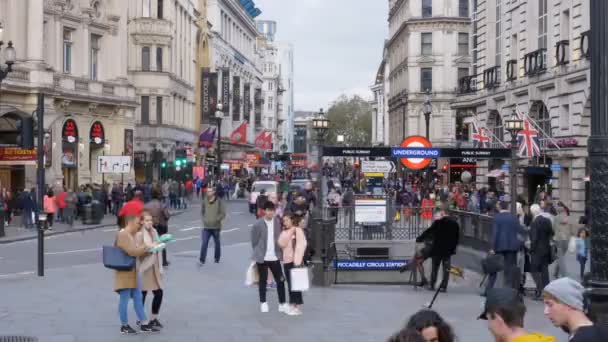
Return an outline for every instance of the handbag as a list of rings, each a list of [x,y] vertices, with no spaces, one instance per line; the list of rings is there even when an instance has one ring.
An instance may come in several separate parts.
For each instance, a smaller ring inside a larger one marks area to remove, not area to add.
[[[570,237],[568,244],[568,252],[571,253],[575,253],[576,251],[576,237],[572,236],[573,237]]]
[[[296,268],[292,268],[290,271],[291,281],[291,287],[292,291],[305,291],[309,290],[310,285],[309,278],[308,268],[304,267],[300,267]]]
[[[251,263],[247,269],[246,274],[245,286],[251,286],[259,282],[259,275],[256,263],[255,262],[251,262]]]
[[[115,245],[111,246],[104,245],[102,248],[103,258],[103,263],[106,268],[112,269],[118,271],[131,271],[135,266],[136,262],[136,258],[129,255],[120,248],[116,246],[116,240]]]
[[[487,256],[481,262],[482,269],[484,274],[494,274],[500,272],[504,269],[504,257],[500,254],[492,254]]]

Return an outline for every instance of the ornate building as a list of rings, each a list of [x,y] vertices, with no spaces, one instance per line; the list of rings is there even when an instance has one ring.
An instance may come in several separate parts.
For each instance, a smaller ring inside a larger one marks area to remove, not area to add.
[[[500,147],[509,143],[511,138],[503,127],[503,121],[511,116],[515,109],[532,120],[525,137],[537,138],[541,156],[521,158],[518,173],[518,194],[528,201],[533,200],[539,191],[544,190],[565,204],[575,213],[570,216],[575,224],[584,211],[586,198],[587,162],[587,140],[590,133],[590,86],[589,33],[590,25],[589,0],[560,1],[552,0],[519,1],[486,0],[473,9],[476,20],[472,28],[474,65],[469,75],[460,78],[459,96],[452,106],[458,113],[456,120],[463,140],[468,140],[472,123],[477,122],[490,132],[492,146]],[[508,184],[509,178],[502,175],[501,166],[505,161],[479,161],[477,167],[478,183],[499,188]]]
[[[138,105],[134,87],[127,78],[127,1],[89,0],[29,0],[25,1],[0,1],[0,22],[3,28],[0,40],[13,41],[17,52],[17,61],[8,77],[0,85],[0,106],[4,112],[15,109],[29,114],[35,110],[37,93],[45,93],[44,113],[46,182],[50,185],[65,185],[71,188],[86,184],[108,182],[122,179],[126,182],[134,180],[132,170],[124,175],[110,174],[103,175],[97,172],[97,157],[103,154],[108,155],[133,154],[134,113]],[[8,164],[0,162],[0,186],[16,190],[36,185],[34,162],[13,162]]]
[[[447,1],[419,0],[389,0],[389,38],[386,44],[387,53],[388,75],[390,90],[388,97],[389,143],[398,146],[404,138],[411,135],[425,135],[425,120],[422,110],[422,105],[425,100],[425,93],[430,91],[433,109],[430,119],[430,140],[435,146],[453,144],[455,137],[454,121],[455,111],[449,107],[456,94],[458,75],[467,75],[472,57],[469,54],[469,29],[471,21],[469,17],[469,0]]]
[[[384,48],[383,55],[383,59],[376,74],[374,85],[370,87],[374,95],[374,99],[372,101],[372,107],[373,111],[372,116],[372,145],[384,145],[388,146],[389,142],[388,102],[388,96],[390,89],[388,79],[389,66],[386,59],[386,48]]]

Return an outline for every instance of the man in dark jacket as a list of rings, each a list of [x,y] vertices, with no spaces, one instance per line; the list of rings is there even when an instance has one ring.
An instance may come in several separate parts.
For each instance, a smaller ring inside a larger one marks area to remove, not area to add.
[[[520,249],[522,244],[517,235],[523,231],[516,216],[509,212],[509,203],[503,201],[499,203],[500,212],[494,216],[492,227],[491,249],[488,254],[492,255],[497,254],[502,255],[504,262],[504,283],[506,287],[511,287],[517,289],[519,282],[519,275],[516,268],[517,258],[517,253]],[[495,286],[497,274],[493,273],[488,276],[488,281],[486,285],[486,292]]]
[[[447,215],[446,211],[442,208],[439,212],[439,216],[428,229],[423,232],[415,241],[419,243],[432,239],[432,247],[430,253],[432,260],[432,265],[431,278],[429,286],[429,290],[434,290],[438,275],[439,265],[442,264],[443,268],[443,276],[440,288],[440,292],[446,292],[449,279],[449,274],[451,267],[451,256],[455,254],[457,246],[459,242],[459,226],[457,222]]]
[[[24,227],[29,229],[34,227],[33,213],[35,212],[35,202],[30,191],[26,187],[20,196],[20,200],[19,207],[23,210],[22,214]]]
[[[542,210],[538,204],[533,204],[530,209],[533,219],[530,226],[530,230],[531,272],[537,287],[535,300],[542,300],[542,292],[544,288],[549,282],[549,275],[548,266],[552,263],[551,256],[551,241],[553,238],[554,232],[551,225],[551,221],[542,215]]]

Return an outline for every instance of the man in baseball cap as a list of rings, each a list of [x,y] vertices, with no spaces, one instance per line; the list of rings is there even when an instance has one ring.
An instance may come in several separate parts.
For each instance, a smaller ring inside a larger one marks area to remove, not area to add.
[[[608,329],[595,326],[592,321],[588,318],[584,312],[584,300],[583,296],[584,288],[580,283],[568,277],[564,277],[553,281],[546,286],[543,291],[544,313],[547,318],[556,326],[561,328],[568,333],[570,342],[583,342],[608,341]]]
[[[523,329],[526,307],[521,297],[515,289],[509,288],[492,288],[487,291],[483,311],[478,319],[488,320],[488,328],[494,337],[496,342],[555,342],[555,337],[544,335],[540,333],[528,333]]]

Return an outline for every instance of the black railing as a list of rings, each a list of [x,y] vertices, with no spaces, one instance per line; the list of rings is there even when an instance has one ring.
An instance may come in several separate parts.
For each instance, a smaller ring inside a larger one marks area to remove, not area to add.
[[[524,56],[524,68],[526,76],[532,76],[540,74],[546,71],[546,49],[543,48],[529,53]]]
[[[493,218],[491,216],[457,210],[453,210],[449,213],[459,224],[461,232],[460,244],[481,251],[487,251],[490,249],[490,245],[492,228],[492,222]]]
[[[517,60],[508,60],[506,66],[506,75],[507,81],[512,81],[517,79]]]
[[[500,84],[500,66],[495,66],[488,69],[484,70],[483,74],[484,88],[486,89],[490,89],[498,87]]]
[[[590,59],[591,55],[590,54],[590,31],[586,31],[581,33],[580,42],[580,47],[581,53],[586,59]]]
[[[567,40],[561,40],[563,41],[558,41],[556,45],[555,56],[557,65],[564,65],[568,64],[570,60],[569,55],[569,41]]]
[[[470,76],[465,76],[460,78],[458,81],[458,94],[467,94],[476,92],[475,87],[476,79],[474,75],[468,75]]]

